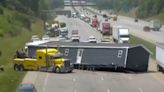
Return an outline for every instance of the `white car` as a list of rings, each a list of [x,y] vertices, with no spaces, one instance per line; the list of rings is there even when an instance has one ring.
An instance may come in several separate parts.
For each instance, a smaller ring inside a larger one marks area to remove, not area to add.
[[[51,38],[47,35],[44,35],[42,38],[42,40],[49,40]]]
[[[72,35],[71,39],[73,43],[74,42],[80,42],[80,37],[77,35]]]
[[[93,43],[97,43],[97,39],[93,36],[90,36],[88,40],[88,42]]]
[[[36,41],[40,41],[39,37],[37,35],[33,35],[31,39],[32,42]]]

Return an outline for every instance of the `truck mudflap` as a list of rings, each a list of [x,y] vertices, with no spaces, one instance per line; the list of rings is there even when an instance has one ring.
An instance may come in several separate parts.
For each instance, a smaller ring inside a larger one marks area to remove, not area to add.
[[[73,70],[73,66],[69,66],[71,67],[61,67],[60,70],[61,68],[60,72],[63,73],[71,73]]]

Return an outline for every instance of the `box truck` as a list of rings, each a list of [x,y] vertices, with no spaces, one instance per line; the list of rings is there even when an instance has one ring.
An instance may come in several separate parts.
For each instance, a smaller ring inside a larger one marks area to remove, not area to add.
[[[113,26],[113,31],[112,35],[113,37],[113,41],[119,43],[129,43],[129,29],[122,26]]]

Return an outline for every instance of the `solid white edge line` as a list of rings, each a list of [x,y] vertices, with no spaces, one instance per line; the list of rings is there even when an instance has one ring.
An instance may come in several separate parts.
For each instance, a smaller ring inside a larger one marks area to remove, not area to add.
[[[102,75],[101,78],[102,82],[104,79]]]
[[[73,78],[73,82],[77,81],[75,80],[77,79]]]
[[[144,92],[142,88],[139,88],[139,90],[140,92]]]
[[[107,92],[111,92],[108,88],[107,91]]]

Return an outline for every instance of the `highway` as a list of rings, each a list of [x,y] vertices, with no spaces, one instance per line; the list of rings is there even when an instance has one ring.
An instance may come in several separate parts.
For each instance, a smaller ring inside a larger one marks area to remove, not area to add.
[[[97,42],[100,42],[102,37],[101,33],[97,31],[95,30],[97,29],[92,28],[89,24],[83,21],[78,18],[68,18],[64,16],[59,16],[55,19],[62,22],[65,22],[67,25],[69,31],[68,36],[70,39],[72,30],[78,30],[79,31],[80,39],[81,42],[85,42],[88,41],[89,36],[95,36],[97,40]],[[69,10],[73,11],[74,10],[70,7],[66,7],[67,10]]]
[[[135,21],[134,23],[134,18],[127,17],[123,16],[118,16],[118,18],[117,22],[110,21],[112,25],[122,25],[128,28],[129,28],[130,32],[130,33],[134,35],[150,42],[156,44],[156,42],[164,42],[164,36],[163,38],[164,34],[164,27],[163,25],[160,31],[155,31],[147,32],[143,31],[143,27],[149,24],[149,22],[141,20],[138,20],[140,21],[136,23]],[[99,13],[99,11],[95,9],[88,7],[87,8],[95,12]],[[100,16],[97,17],[101,20],[103,18]],[[102,11],[105,12],[106,14],[110,14],[106,11]],[[81,8],[83,7],[79,7],[77,9]]]
[[[74,72],[69,74],[59,74],[51,73],[39,72],[36,79],[35,83],[36,89],[37,87],[38,92],[163,92],[164,88],[163,89],[164,83],[163,81],[158,81],[152,73],[143,73],[139,74],[131,73],[111,72],[102,72],[94,71],[96,72],[79,70],[74,70]]]
[[[38,92],[164,92],[164,78],[163,74],[156,71],[156,65],[154,61],[152,63],[150,60],[151,64],[149,68],[150,68],[148,73],[132,73],[134,72],[127,73],[123,72],[103,71],[90,71],[78,70],[74,70],[73,73],[60,74],[43,72],[28,72],[22,82],[23,83],[29,82],[31,80],[34,85],[36,86]],[[77,18],[68,18],[64,16],[59,16],[55,19],[65,23],[66,21],[69,32],[69,37],[71,37],[71,31],[76,29],[79,30],[80,37],[81,37],[80,41],[86,41],[90,35],[91,35],[95,36],[100,42],[102,35],[88,24]],[[66,9],[73,11],[71,7],[66,7]],[[79,8],[76,9],[79,11]],[[31,78],[33,79],[32,81]]]

